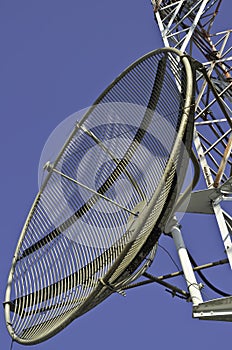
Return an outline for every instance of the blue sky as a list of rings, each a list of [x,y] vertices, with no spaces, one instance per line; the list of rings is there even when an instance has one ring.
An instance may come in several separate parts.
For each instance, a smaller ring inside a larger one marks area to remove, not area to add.
[[[0,90],[1,102],[0,106],[1,122],[1,213],[2,243],[0,249],[1,302],[4,300],[5,287],[13,255],[22,226],[38,189],[38,164],[43,146],[53,129],[69,115],[90,105],[115,77],[131,63],[147,52],[163,46],[158,29],[153,19],[152,7],[149,0],[88,1],[60,0],[39,1],[33,0],[12,1],[0,0],[0,33],[1,40],[0,73],[1,77]],[[231,324],[200,321],[191,318],[191,305],[179,299],[173,298],[159,285],[152,285],[128,291],[126,299],[118,295],[113,295],[98,307],[75,321],[59,334],[47,341],[31,348],[40,350],[81,349],[89,350],[95,347],[105,349],[131,348],[135,350],[143,348],[159,348],[166,349],[173,348],[193,350],[197,347],[215,350],[228,346],[231,333]],[[209,259],[225,258],[214,218],[189,215],[185,215],[182,224],[188,246],[200,263],[206,263],[210,249]],[[177,270],[170,259],[161,248],[154,261],[153,274],[163,274]],[[232,291],[231,282],[231,273],[228,267],[221,272],[210,272],[206,275],[215,280],[218,287],[225,288],[227,292]],[[229,29],[231,25],[231,6],[229,0],[224,0],[217,21],[217,30]],[[4,324],[3,308],[0,313],[0,343],[3,350],[10,348],[10,339]],[[168,248],[179,265],[172,241],[162,237],[160,244]],[[22,345],[14,344],[14,349],[23,349]],[[183,288],[184,284],[181,279],[180,284]]]

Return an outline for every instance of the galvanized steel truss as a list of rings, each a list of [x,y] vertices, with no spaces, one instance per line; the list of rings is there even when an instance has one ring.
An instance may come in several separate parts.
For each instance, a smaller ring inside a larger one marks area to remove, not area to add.
[[[222,4],[222,0],[202,0],[198,1],[188,0],[152,0],[154,13],[165,47],[175,47],[196,59],[196,93],[194,139],[195,148],[206,184],[206,190],[193,194],[190,204],[189,212],[211,213],[215,215],[231,268],[232,266],[232,243],[231,239],[232,227],[232,217],[220,206],[225,201],[232,201],[232,187],[231,183],[232,171],[232,161],[231,157],[232,143],[232,112],[231,108],[232,96],[232,86],[231,67],[232,57],[231,34],[232,30],[214,31],[213,25]],[[210,319],[231,320],[231,298],[220,301],[207,303],[193,308],[195,317]],[[199,209],[199,199],[206,203]]]

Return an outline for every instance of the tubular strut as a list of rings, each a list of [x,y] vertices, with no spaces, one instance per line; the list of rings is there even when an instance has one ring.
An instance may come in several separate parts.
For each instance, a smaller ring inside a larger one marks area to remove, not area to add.
[[[228,259],[221,260],[217,262],[207,264],[200,266],[192,267],[191,261],[184,243],[180,228],[175,218],[171,222],[172,226],[171,233],[175,243],[183,271],[179,271],[175,273],[158,277],[153,276],[145,271],[142,275],[148,279],[122,288],[125,290],[152,283],[156,282],[166,287],[168,292],[175,296],[179,297],[188,301],[192,301],[193,307],[193,317],[196,318],[208,320],[227,321],[232,321],[232,296],[210,300],[210,301],[203,302],[201,291],[203,285],[197,282],[194,272],[203,269],[219,265],[228,263]],[[182,275],[180,274],[184,274],[189,293],[175,286],[162,280]]]
[[[232,296],[221,298],[215,299],[208,301],[204,302],[202,298],[201,291],[202,285],[198,284],[191,264],[189,256],[184,243],[180,229],[177,223],[174,218],[173,225],[171,231],[181,263],[186,281],[189,291],[193,305],[193,317],[196,318],[208,320],[228,321],[232,321]]]

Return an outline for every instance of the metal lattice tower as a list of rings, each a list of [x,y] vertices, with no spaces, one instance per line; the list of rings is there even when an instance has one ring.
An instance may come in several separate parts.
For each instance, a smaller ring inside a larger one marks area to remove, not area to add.
[[[229,104],[232,100],[231,57],[232,46],[229,46],[231,37],[231,29],[226,30],[218,33],[213,33],[213,25],[221,4],[222,0],[206,1],[208,0],[194,1],[189,0],[173,1],[153,1],[154,12],[162,37],[165,46],[170,47],[175,47],[193,57],[201,60],[205,69],[205,75],[198,70],[197,83],[197,91],[195,113],[195,144],[207,187],[218,187],[220,183],[224,183],[232,174],[232,162],[229,158],[232,146],[231,131],[232,124],[231,117],[231,109]],[[220,108],[219,112],[216,104]]]
[[[206,185],[206,190],[194,192],[188,210],[190,212],[214,214],[216,218],[230,265],[232,267],[232,245],[231,241],[232,225],[232,219],[228,212],[222,209],[223,202],[232,200],[232,160],[231,156],[232,144],[232,112],[231,108],[232,94],[231,60],[232,62],[231,29],[220,31],[214,31],[214,23],[222,4],[222,0],[202,0],[198,1],[186,0],[152,0],[154,14],[165,46],[177,48],[196,60],[196,93],[194,139],[194,144]],[[210,303],[196,310],[195,317],[204,318],[199,311],[208,319],[217,319],[226,320],[230,317],[224,307],[222,307],[223,301],[216,301],[213,307]],[[231,300],[227,299],[227,305],[231,305]]]

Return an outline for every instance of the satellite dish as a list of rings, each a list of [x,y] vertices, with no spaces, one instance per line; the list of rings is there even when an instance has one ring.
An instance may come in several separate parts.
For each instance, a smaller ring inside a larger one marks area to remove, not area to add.
[[[193,72],[189,58],[176,49],[165,48],[150,52],[131,65],[117,78],[110,85],[76,124],[54,162],[45,163],[46,177],[28,215],[16,248],[6,290],[5,313],[7,327],[13,339],[22,344],[34,344],[44,341],[60,331],[76,318],[87,312],[115,292],[123,293],[123,288],[141,275],[149,265],[147,258],[153,260],[158,239],[165,228],[178,198],[187,168],[193,133],[193,97],[194,93]],[[94,184],[92,176],[93,168],[97,175]]]

